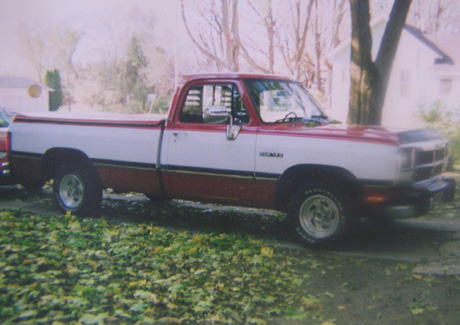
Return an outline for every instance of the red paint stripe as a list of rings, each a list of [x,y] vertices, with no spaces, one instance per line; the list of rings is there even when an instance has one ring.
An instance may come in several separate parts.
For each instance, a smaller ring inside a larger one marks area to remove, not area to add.
[[[250,178],[226,177],[219,175],[214,176],[212,175],[192,174],[168,171],[167,176],[167,180],[166,185],[167,191],[174,198],[211,203],[215,203],[231,205],[248,206],[255,206],[255,183],[254,179]]]
[[[153,128],[160,127],[160,121],[152,121],[138,120],[134,121],[126,120],[118,120],[86,119],[77,119],[55,118],[39,117],[19,116],[19,115],[15,118],[14,123],[22,123],[45,124],[57,124],[79,126],[87,126],[110,127],[120,127],[133,128],[148,129]]]
[[[281,136],[295,138],[303,138],[322,139],[344,141],[348,141],[366,143],[372,143],[388,145],[394,146],[398,146],[399,143],[390,139],[374,138],[359,136],[355,136],[340,134],[326,134],[324,133],[320,134],[308,133],[294,132],[272,131],[265,131],[267,130],[258,132],[258,135],[275,136]]]
[[[9,136],[8,132],[0,132],[0,151],[4,151],[9,152],[10,150],[10,145]]]
[[[277,184],[276,180],[256,180],[256,191],[257,207],[265,209],[275,209],[275,192]]]
[[[290,138],[299,138],[320,139],[357,142],[366,143],[373,143],[393,146],[397,146],[398,142],[391,139],[381,138],[376,138],[354,135],[325,133],[321,132],[321,134],[312,132],[310,133],[299,131],[294,131],[288,132],[288,131],[260,129],[256,127],[247,127],[243,126],[240,134],[251,134],[265,136],[274,136]],[[226,128],[227,127],[207,125],[204,128],[202,124],[174,124],[173,126],[165,128],[168,131],[182,131],[201,132],[220,133],[225,132]]]
[[[152,194],[153,195],[161,193],[160,183],[158,177],[157,170],[143,170],[121,167],[101,166],[95,165],[95,168],[104,187],[111,188],[122,191],[129,191]]]

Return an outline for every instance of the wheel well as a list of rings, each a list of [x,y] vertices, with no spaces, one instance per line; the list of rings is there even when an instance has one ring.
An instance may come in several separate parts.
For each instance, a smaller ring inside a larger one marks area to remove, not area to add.
[[[42,158],[41,164],[42,170],[43,175],[45,175],[47,179],[51,179],[56,175],[57,171],[65,165],[74,164],[82,166],[86,166],[94,170],[94,169],[87,155],[81,151],[75,149],[67,148],[52,148],[47,151]]]
[[[298,188],[303,185],[308,184],[308,182],[319,181],[331,185],[336,184],[345,189],[352,195],[360,195],[362,191],[358,179],[350,172],[343,168],[334,166],[314,165],[298,165],[290,168],[283,173],[278,182],[275,193],[276,201],[276,207],[278,210],[285,211],[288,205],[289,199]]]

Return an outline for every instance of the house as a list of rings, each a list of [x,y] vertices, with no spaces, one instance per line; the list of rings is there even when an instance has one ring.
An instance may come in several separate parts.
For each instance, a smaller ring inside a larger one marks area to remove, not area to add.
[[[437,107],[447,111],[454,111],[460,109],[460,35],[425,34],[413,27],[406,25],[403,30],[393,66],[382,116],[382,125],[405,128],[410,127],[421,127],[425,125],[421,117],[421,111],[429,112]],[[331,117],[346,123],[348,109],[350,78],[350,40],[336,47],[328,56],[332,66],[331,105],[327,112]],[[384,17],[380,17],[371,23],[373,39],[373,58],[375,59],[388,19]]]
[[[49,110],[49,93],[52,89],[44,85],[38,83],[33,79],[25,77],[6,77],[0,76],[0,109],[13,113],[30,112],[41,112]]]

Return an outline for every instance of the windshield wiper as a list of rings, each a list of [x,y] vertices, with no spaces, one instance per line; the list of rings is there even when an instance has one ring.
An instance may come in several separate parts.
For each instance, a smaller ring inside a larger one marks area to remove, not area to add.
[[[324,115],[325,114],[321,114],[319,115],[311,115],[311,117],[309,118],[314,119],[328,119],[328,116]]]

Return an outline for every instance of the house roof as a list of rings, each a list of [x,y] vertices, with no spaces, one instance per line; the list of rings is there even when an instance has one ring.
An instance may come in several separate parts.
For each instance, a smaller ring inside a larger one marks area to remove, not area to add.
[[[460,74],[460,35],[456,34],[433,34],[423,33],[418,29],[409,25],[405,25],[404,30],[412,35],[439,56],[433,64],[430,70],[434,72]],[[350,46],[351,39],[349,39],[340,44],[328,54],[329,59],[338,53]],[[388,17],[381,15],[371,21],[371,27],[373,28],[380,24],[388,22]]]
[[[52,91],[53,89],[46,86],[47,85],[39,84],[38,82],[31,78],[25,77],[14,77],[0,76],[0,88],[9,88],[24,89],[28,89],[31,85],[36,84],[37,84],[44,90]]]
[[[440,49],[447,59],[445,62],[441,60],[436,62],[431,69],[434,72],[442,72],[458,74],[460,73],[460,35],[456,34],[424,34],[425,38],[427,39],[438,48]]]
[[[445,50],[443,46],[438,46],[441,44],[437,44],[436,40],[441,36],[437,34],[431,34],[423,33],[415,27],[407,25],[403,28],[407,31],[433,51],[441,57],[437,61],[437,63],[441,63],[453,65],[453,60]]]

